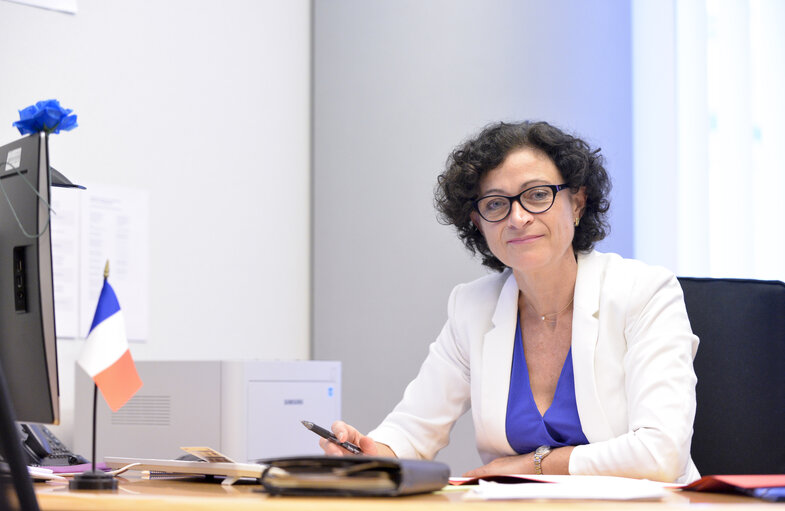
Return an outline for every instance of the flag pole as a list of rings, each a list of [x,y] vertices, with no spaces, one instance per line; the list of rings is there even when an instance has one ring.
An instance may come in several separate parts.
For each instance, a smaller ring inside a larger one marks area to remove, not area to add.
[[[116,477],[96,469],[96,448],[97,426],[97,397],[98,387],[94,380],[92,434],[92,456],[91,471],[74,476],[69,483],[69,489],[74,490],[116,490],[118,485]],[[109,275],[109,260],[107,260],[105,266],[103,275],[105,285]]]
[[[91,469],[94,473],[96,470],[96,461],[95,463],[96,455],[96,428],[97,420],[96,422],[97,400],[97,386],[94,382],[93,397],[93,409],[92,432],[92,442]]]
[[[92,472],[96,472],[96,456],[97,418],[97,398],[98,388],[96,383],[94,381],[93,404],[92,438],[92,463],[91,467]],[[104,284],[107,280],[109,275],[109,260],[107,260],[105,264],[103,275],[104,279]]]

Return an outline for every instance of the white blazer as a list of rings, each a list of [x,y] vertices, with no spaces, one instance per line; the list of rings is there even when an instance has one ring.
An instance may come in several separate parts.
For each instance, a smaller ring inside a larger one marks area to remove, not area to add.
[[[699,339],[692,334],[680,285],[672,272],[636,261],[594,251],[579,255],[573,310],[572,351],[577,406],[583,432],[590,443],[573,449],[569,464],[570,474],[612,475],[684,483],[699,479],[699,474],[689,455],[696,404],[695,391],[696,377],[692,365]],[[507,442],[505,424],[518,305],[518,286],[510,269],[455,287],[448,302],[448,320],[430,349],[417,377],[407,386],[402,401],[369,436],[391,447],[398,457],[431,459],[448,443],[450,430],[457,419],[471,407],[478,451],[485,464],[498,457],[517,454]]]

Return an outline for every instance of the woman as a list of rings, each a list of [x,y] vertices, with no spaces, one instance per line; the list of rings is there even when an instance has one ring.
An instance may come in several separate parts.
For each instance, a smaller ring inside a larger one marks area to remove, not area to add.
[[[471,407],[478,449],[485,465],[465,474],[471,476],[506,473],[586,474],[623,476],[686,483],[700,477],[689,455],[695,409],[695,376],[692,364],[699,340],[692,334],[680,287],[673,273],[616,255],[596,252],[592,246],[606,236],[609,184],[601,155],[581,140],[545,123],[493,124],[452,152],[436,189],[436,204],[445,223],[455,225],[464,244],[497,273],[456,287],[449,298],[448,320],[417,375],[407,388],[401,401],[380,426],[366,436],[339,420],[332,427],[339,440],[354,442],[368,455],[431,458],[448,442],[450,429],[457,418]],[[345,454],[341,448],[322,440],[326,454]]]

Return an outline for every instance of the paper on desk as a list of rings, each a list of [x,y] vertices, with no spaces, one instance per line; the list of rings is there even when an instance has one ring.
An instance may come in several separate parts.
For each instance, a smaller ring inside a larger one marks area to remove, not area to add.
[[[28,471],[30,475],[33,480],[44,480],[63,481],[67,481],[67,479],[57,474],[54,474],[52,470],[47,468],[41,467],[36,467],[28,466]]]
[[[221,453],[209,447],[181,447],[179,448],[194,456],[204,461],[212,463],[235,463],[233,460]]]
[[[619,477],[605,476],[565,476],[557,477],[551,476],[547,479],[552,482],[536,482],[513,484],[502,484],[494,482],[480,481],[478,487],[474,488],[465,495],[463,499],[472,500],[546,499],[603,500],[658,500],[664,498],[668,493],[664,484],[656,482]]]

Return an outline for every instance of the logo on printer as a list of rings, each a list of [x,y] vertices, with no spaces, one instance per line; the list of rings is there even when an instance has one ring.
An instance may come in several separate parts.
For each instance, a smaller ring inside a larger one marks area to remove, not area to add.
[[[301,399],[286,399],[285,398],[284,403],[285,406],[290,405],[303,405],[305,400]]]

